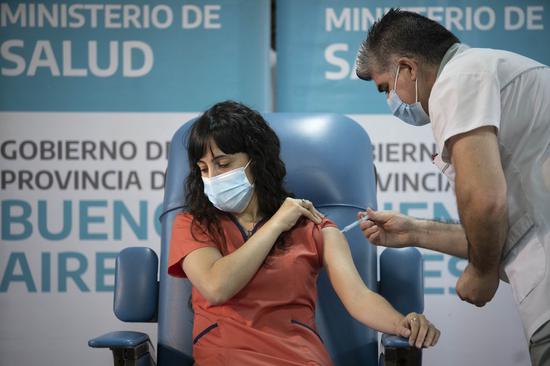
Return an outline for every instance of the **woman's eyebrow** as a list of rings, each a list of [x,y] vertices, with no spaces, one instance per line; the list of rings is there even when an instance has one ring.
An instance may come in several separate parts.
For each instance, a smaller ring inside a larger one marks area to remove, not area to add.
[[[223,154],[221,155],[220,155],[213,157],[212,161],[213,160],[214,161],[224,158],[228,158],[229,156],[230,155]]]
[[[213,157],[212,160],[213,162],[219,160],[223,158],[229,158],[230,156],[231,155],[224,154]],[[205,160],[201,159],[197,162],[197,164],[200,163],[206,164]]]

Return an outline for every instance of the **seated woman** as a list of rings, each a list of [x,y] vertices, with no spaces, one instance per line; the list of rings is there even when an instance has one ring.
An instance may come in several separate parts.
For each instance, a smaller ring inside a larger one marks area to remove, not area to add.
[[[326,218],[307,200],[294,198],[284,189],[285,167],[279,156],[280,150],[279,139],[260,114],[239,103],[229,101],[216,104],[196,120],[190,129],[187,144],[190,171],[186,181],[186,212],[177,215],[173,224],[168,267],[170,275],[188,278],[192,284],[192,303],[194,311],[193,354],[197,365],[332,365],[331,360],[315,327],[316,283],[319,272],[324,267],[336,292],[348,311],[355,319],[376,330],[409,338],[410,344],[419,347],[436,345],[440,332],[420,314],[412,313],[404,316],[398,312],[383,298],[366,287],[355,268],[346,239],[333,222]]]

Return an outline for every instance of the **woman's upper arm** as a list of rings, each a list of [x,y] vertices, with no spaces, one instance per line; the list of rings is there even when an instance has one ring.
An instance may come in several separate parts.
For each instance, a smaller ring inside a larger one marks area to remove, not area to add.
[[[336,227],[327,227],[322,230],[324,242],[323,259],[323,263],[333,287],[345,306],[353,304],[355,297],[370,291],[365,285],[358,272],[352,258],[350,249],[346,239],[342,233]]]
[[[211,284],[211,280],[209,280],[209,276],[210,270],[214,263],[222,257],[222,255],[218,249],[213,247],[204,247],[191,251],[180,263],[185,274],[191,282],[194,287],[195,287],[204,295],[209,293],[209,285]]]

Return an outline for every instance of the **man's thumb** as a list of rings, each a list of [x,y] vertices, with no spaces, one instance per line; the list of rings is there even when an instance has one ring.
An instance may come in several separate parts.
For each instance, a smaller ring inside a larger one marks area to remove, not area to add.
[[[370,208],[367,208],[367,214],[370,220],[379,222],[383,222],[387,221],[389,217],[389,213],[388,213],[381,211],[375,211]]]

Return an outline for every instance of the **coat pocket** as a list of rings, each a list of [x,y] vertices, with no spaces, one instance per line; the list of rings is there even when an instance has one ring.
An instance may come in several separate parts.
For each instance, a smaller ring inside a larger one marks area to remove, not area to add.
[[[545,251],[536,233],[535,227],[531,227],[513,247],[509,252],[503,263],[504,270],[509,280],[516,303],[521,304],[531,291],[540,283],[544,276],[546,271],[546,258]]]
[[[534,223],[529,214],[524,213],[512,224],[510,224],[507,235],[502,254],[502,258],[506,260],[507,255],[514,247],[520,243],[523,239],[534,227]]]

